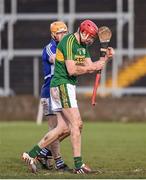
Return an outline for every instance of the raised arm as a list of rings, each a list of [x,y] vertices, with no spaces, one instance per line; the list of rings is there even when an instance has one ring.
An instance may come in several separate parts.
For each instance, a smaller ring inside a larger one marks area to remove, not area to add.
[[[110,47],[109,49],[108,47],[107,54],[105,57],[100,57],[100,59],[94,62],[92,62],[91,58],[86,58],[84,63],[83,66],[79,65],[76,65],[74,60],[66,60],[65,62],[67,69],[68,72],[70,76],[74,75],[75,76],[88,73],[92,73],[99,70],[103,69],[104,65],[105,65],[106,61],[114,55],[114,51],[113,48]]]

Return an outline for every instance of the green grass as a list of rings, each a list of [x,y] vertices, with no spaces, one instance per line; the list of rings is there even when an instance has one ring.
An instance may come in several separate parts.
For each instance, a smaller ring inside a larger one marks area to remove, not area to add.
[[[0,123],[0,178],[44,178],[42,179],[49,178],[53,179],[58,178],[78,178],[82,179],[85,178],[87,179],[92,178],[96,179],[109,178],[107,179],[122,178],[126,179],[133,178],[146,178],[146,124],[130,123],[132,124],[112,123],[85,123],[82,136],[83,143],[82,144],[82,154],[85,162],[92,168],[101,170],[102,173],[98,173],[87,175],[78,175],[67,173],[61,173],[54,171],[50,171],[40,170],[36,175],[29,172],[26,165],[20,160],[20,156],[22,152],[30,149],[33,145],[37,143],[47,130],[47,123],[45,123],[41,126],[37,126],[33,123],[23,122],[14,122],[12,123]],[[61,143],[61,148],[63,156],[67,164],[71,167],[73,167],[73,161],[71,147],[69,140],[68,139]]]

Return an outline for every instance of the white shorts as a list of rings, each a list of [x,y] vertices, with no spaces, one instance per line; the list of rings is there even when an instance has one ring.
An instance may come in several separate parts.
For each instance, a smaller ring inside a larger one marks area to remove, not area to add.
[[[55,111],[61,111],[63,107],[64,108],[68,108],[79,107],[77,106],[76,91],[76,86],[71,84],[64,84],[60,85],[56,87],[52,87],[50,90],[51,102],[52,106],[52,110]]]
[[[50,115],[54,115],[55,114],[52,109],[51,100],[50,98],[41,98],[41,102],[43,109],[43,114],[46,116]]]

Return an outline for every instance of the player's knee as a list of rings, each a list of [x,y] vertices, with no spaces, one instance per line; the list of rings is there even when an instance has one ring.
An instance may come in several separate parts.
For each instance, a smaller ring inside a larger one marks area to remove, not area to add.
[[[61,126],[57,128],[58,134],[59,137],[64,136],[62,135],[66,134],[70,132],[68,127],[66,126]]]
[[[78,135],[76,136],[80,135],[80,124],[78,123],[76,124],[75,124],[71,127],[71,131],[72,133]]]
[[[75,134],[73,133],[76,133],[76,135],[80,135],[82,127],[83,127],[83,124],[81,119],[80,116],[78,118],[77,116],[74,120],[73,118],[74,122],[73,120],[70,127],[71,133]]]
[[[71,129],[71,136],[77,139],[78,138],[80,138],[81,134],[79,127],[75,127]]]
[[[82,131],[83,127],[83,123],[82,120],[79,124],[80,133]]]
[[[77,124],[76,127],[78,127],[80,131],[81,131],[83,127],[83,123],[80,117],[78,117],[78,120],[76,124]]]
[[[56,115],[50,115],[49,118],[48,122],[49,126],[49,130],[51,130],[55,128],[56,128],[57,124],[57,120]]]
[[[69,134],[70,132],[69,128],[67,127],[66,126],[63,130],[64,135],[65,134]]]
[[[67,128],[65,129],[61,131],[60,131],[58,139],[61,141],[66,137],[70,135],[70,130]]]

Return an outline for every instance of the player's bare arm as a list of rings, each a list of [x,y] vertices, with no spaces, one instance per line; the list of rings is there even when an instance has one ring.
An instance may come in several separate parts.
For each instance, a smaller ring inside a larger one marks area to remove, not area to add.
[[[105,61],[101,60],[97,61],[99,62],[89,64],[87,65],[82,66],[80,65],[76,65],[74,61],[72,60],[66,60],[65,64],[66,63],[67,70],[70,76],[74,75],[75,76],[84,74],[89,73],[102,69],[105,64]]]
[[[94,62],[92,62],[91,58],[86,58],[85,61],[84,66],[78,65],[76,65],[75,61],[71,60],[66,60],[66,63],[65,61],[67,69],[67,70],[70,76],[75,75],[79,75],[87,73],[92,73],[98,70],[99,70],[103,69],[104,65],[105,65],[106,61],[114,55],[114,51],[113,48],[110,47],[107,51],[107,55],[104,57],[100,57],[100,59],[98,61]]]
[[[92,58],[86,58],[84,64],[86,66],[92,66],[92,68],[88,70],[88,73],[93,73],[95,71],[100,70],[104,67],[105,63],[108,59],[107,55],[106,57],[102,58],[101,58],[98,60],[94,62],[90,59]]]

